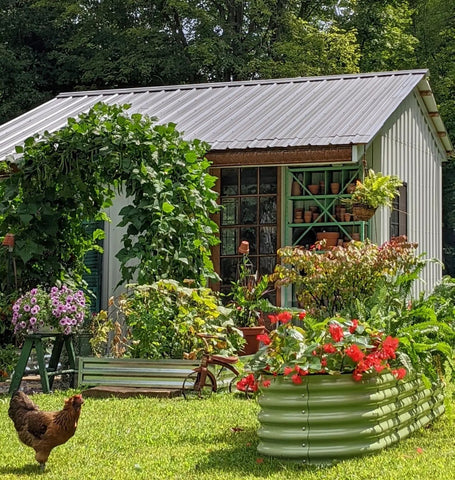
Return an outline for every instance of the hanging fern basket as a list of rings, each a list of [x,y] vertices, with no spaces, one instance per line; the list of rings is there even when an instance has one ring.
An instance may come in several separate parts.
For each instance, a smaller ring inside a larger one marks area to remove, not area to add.
[[[363,204],[354,204],[352,207],[352,211],[354,218],[354,220],[367,221],[371,219],[374,215],[376,211],[376,209]]]

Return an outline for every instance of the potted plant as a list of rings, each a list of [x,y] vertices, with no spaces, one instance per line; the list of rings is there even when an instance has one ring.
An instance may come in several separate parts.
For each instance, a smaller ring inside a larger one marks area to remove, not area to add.
[[[390,207],[394,198],[399,195],[398,188],[402,186],[402,182],[397,176],[391,175],[384,175],[379,172],[375,173],[371,168],[363,181],[357,180],[355,188],[350,198],[343,199],[344,203],[352,207],[352,212],[356,220],[368,220],[373,216],[377,208],[382,207]]]
[[[260,391],[258,400],[261,407],[258,452],[263,454],[317,464],[322,464],[375,451],[406,437],[444,412],[444,398],[441,387],[427,389],[419,375],[419,362],[411,361],[409,346],[398,338],[357,319],[329,318],[322,322],[310,317],[305,311],[295,312],[284,311],[270,318],[278,327],[262,337],[264,345],[246,367],[247,375],[237,383],[239,390]],[[452,355],[448,348],[447,359]]]
[[[36,287],[27,292],[16,300],[12,308],[12,324],[14,328],[14,333],[20,335],[32,334],[46,331],[46,333],[61,333],[68,336],[81,326],[84,320],[86,313],[86,302],[85,295],[82,290],[74,290],[63,284],[61,287],[55,286],[48,293],[43,287]]]
[[[240,267],[239,279],[232,283],[232,287],[228,296],[229,300],[228,307],[232,308],[234,323],[242,332],[246,342],[241,352],[244,355],[249,355],[255,353],[259,347],[259,341],[257,337],[265,332],[264,318],[264,314],[273,311],[275,308],[265,296],[271,291],[269,284],[269,278],[266,274],[257,282],[256,275],[252,275],[243,262]]]

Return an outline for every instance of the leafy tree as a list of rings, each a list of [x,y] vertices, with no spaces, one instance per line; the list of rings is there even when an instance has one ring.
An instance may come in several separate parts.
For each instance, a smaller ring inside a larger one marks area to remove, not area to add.
[[[408,0],[352,0],[351,9],[347,9],[340,18],[341,24],[348,28],[357,30],[358,45],[361,53],[360,68],[361,72],[396,70],[416,67],[416,56],[415,51],[419,40],[412,34],[412,17],[413,11],[409,5]]]

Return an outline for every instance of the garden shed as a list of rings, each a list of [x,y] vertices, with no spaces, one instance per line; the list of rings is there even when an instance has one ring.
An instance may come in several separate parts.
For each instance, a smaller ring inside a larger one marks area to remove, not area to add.
[[[212,162],[213,173],[219,178],[217,186],[223,208],[216,220],[220,227],[220,244],[213,253],[215,266],[222,279],[221,290],[234,278],[239,257],[237,248],[243,239],[249,242],[251,259],[261,275],[271,272],[275,264],[277,248],[287,245],[309,246],[324,232],[337,232],[340,242],[367,237],[380,244],[394,236],[404,234],[431,258],[442,260],[442,210],[441,165],[452,152],[452,145],[440,116],[429,83],[427,70],[402,71],[269,80],[262,80],[63,93],[44,104],[0,127],[0,157],[4,158],[33,134],[62,128],[70,117],[86,112],[98,102],[132,105],[130,111],[156,117],[158,123],[173,122],[186,139],[200,139],[210,144],[207,156]],[[343,213],[341,199],[349,195],[349,187],[370,168],[382,173],[397,175],[404,183],[392,209],[382,208],[367,222]],[[115,256],[120,247],[121,232],[117,226],[118,212],[127,200],[119,199],[108,212],[113,221],[105,226],[106,233],[103,260],[92,262],[92,282],[103,307],[114,292],[119,279],[119,270]],[[421,287],[430,290],[442,276],[441,264],[431,263],[425,269]],[[295,215],[300,211],[311,212],[311,216]],[[282,302],[291,302],[284,292]]]

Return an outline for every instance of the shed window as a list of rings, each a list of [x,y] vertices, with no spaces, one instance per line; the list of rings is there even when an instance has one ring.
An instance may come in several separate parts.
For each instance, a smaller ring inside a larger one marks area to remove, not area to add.
[[[219,272],[222,279],[221,286],[221,291],[227,291],[236,277],[238,262],[241,257],[238,253],[238,247],[243,240],[249,241],[250,251],[249,257],[258,273],[262,275],[273,272],[276,261],[276,254],[278,238],[277,217],[278,186],[277,173],[277,167],[247,167],[245,168],[225,168],[220,170],[220,199],[222,207],[220,218],[220,241]]]
[[[407,235],[407,185],[403,183],[403,186],[399,187],[399,196],[396,196],[393,202],[390,220],[390,238],[403,235]]]

